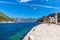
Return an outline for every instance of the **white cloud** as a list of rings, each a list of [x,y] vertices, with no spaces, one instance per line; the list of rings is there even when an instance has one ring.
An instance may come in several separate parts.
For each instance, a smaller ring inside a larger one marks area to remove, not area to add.
[[[47,8],[59,9],[60,9],[60,7],[56,7],[52,6],[41,5],[31,4],[22,4],[24,5],[35,6]]]
[[[25,2],[23,3],[33,1],[31,0],[19,0],[19,2]]]
[[[0,3],[4,3],[11,4],[18,4],[13,2],[12,2],[0,1]]]

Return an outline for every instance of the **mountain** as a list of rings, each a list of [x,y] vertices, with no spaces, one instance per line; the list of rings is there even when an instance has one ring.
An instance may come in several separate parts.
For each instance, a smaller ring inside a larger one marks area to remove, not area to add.
[[[4,21],[8,22],[9,21],[13,21],[11,18],[5,15],[1,12],[0,13],[0,22]]]
[[[40,18],[37,22],[43,22],[44,20],[44,16]],[[52,17],[56,14],[54,13],[47,15],[47,17]],[[58,17],[58,22],[60,22],[60,13],[57,13]]]

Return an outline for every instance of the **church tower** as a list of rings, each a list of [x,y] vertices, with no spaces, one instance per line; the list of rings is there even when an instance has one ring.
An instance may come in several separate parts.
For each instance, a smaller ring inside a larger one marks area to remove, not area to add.
[[[58,22],[58,16],[56,11],[55,15],[56,21],[56,25]]]

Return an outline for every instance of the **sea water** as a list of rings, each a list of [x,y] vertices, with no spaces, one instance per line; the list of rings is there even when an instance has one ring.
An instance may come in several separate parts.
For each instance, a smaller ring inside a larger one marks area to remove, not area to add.
[[[0,40],[22,40],[27,33],[35,26],[39,24],[37,23],[0,23]]]

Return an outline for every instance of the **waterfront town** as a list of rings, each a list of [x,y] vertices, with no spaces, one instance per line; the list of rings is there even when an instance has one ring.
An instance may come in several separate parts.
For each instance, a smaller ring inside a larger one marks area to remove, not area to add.
[[[27,22],[38,22],[36,21],[40,18],[11,18],[16,22],[24,22],[22,23]]]
[[[12,17],[13,21],[1,21],[0,23],[24,23],[33,22],[37,22],[38,18],[33,19],[35,18],[13,18]]]
[[[15,18],[15,17],[11,17],[11,18],[10,17],[5,17],[6,15],[1,16],[1,17],[3,20],[0,20],[0,23],[20,23],[21,21],[22,23],[27,23],[27,22],[39,22],[40,23],[39,21],[41,20],[40,18]],[[54,23],[57,24],[58,23],[58,19],[60,19],[58,18],[58,13],[54,13],[54,15],[53,16],[50,15],[49,17],[48,16],[44,16],[43,19],[42,19],[43,21],[41,23]],[[10,19],[9,19],[10,18]],[[38,21],[39,20],[39,21]]]
[[[58,17],[57,13],[52,17],[46,17],[45,15],[43,23],[40,24],[32,28],[27,34],[24,38],[23,40],[60,40],[60,25],[58,25]]]

